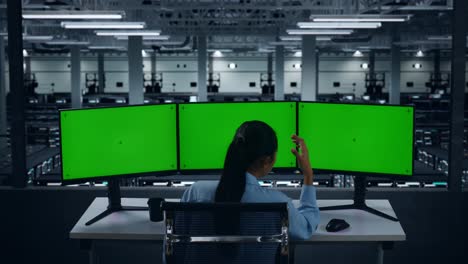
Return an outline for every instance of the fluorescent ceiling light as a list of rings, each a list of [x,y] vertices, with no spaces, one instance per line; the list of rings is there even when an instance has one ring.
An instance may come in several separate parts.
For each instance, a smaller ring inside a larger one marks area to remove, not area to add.
[[[142,29],[146,26],[145,22],[61,22],[61,26],[66,29]]]
[[[393,42],[394,45],[403,46],[413,46],[418,45],[422,46],[423,45],[440,44],[449,44],[447,43],[441,43],[441,41],[437,40],[414,40],[412,41],[407,41]]]
[[[192,50],[192,48],[188,46],[180,47],[172,47],[168,45],[163,45],[160,50],[165,51],[165,50],[178,51],[185,51],[189,50],[188,51]]]
[[[89,46],[88,48],[91,50],[126,50],[126,48],[122,46]]]
[[[381,27],[383,25],[379,22],[300,22],[296,24],[300,28],[304,29],[308,28],[315,29],[322,29],[345,28],[350,29],[354,28],[359,29],[373,29]]]
[[[436,41],[444,41],[448,42],[452,41],[452,36],[450,35],[445,35],[439,36],[435,35],[433,36],[429,36],[428,35],[427,40]],[[468,37],[467,35],[467,39],[468,41]]]
[[[214,52],[218,51],[223,52],[231,52],[234,50],[230,49],[207,49],[208,52]]]
[[[132,36],[160,36],[161,31],[159,30],[146,30],[128,31],[111,30],[109,31],[95,31],[96,36],[127,36],[125,37]],[[170,38],[167,36],[163,36],[163,38]]]
[[[411,15],[313,15],[309,18],[315,22],[403,22],[408,21],[411,17]]]
[[[24,11],[22,15],[24,19],[97,19],[122,19],[126,14],[122,11]]]
[[[24,41],[28,41],[32,42],[37,41],[49,41],[53,39],[53,36],[42,36],[26,35],[24,33],[22,37]],[[4,36],[5,41],[6,40],[8,39],[8,35],[6,34],[0,33],[0,36]]]
[[[388,46],[358,46],[357,49],[362,50],[386,50],[391,48]]]
[[[143,45],[151,46],[152,45],[157,46],[168,45],[166,46],[175,45],[179,45],[183,44],[183,42],[171,41],[145,41],[144,40]]]
[[[170,36],[164,35],[161,35],[157,36],[142,36],[142,39],[145,40],[158,40],[162,41],[167,40],[171,37]],[[113,36],[118,40],[128,40],[128,36]]]
[[[301,42],[297,41],[291,42],[293,41],[272,41],[274,42],[269,42],[268,44],[273,46],[290,45],[301,45]]]
[[[61,40],[63,41],[58,40],[57,41],[53,41],[45,42],[45,44],[50,45],[88,45],[91,43],[87,41],[83,41],[65,40]]]
[[[35,36],[27,35],[23,35],[23,40],[28,41],[49,41],[53,39],[53,36]]]
[[[281,36],[279,37],[281,41],[301,41],[302,39],[302,37],[300,36]],[[320,41],[329,41],[333,38],[330,37],[324,36],[319,36],[315,38],[317,39],[315,40]]]
[[[288,29],[287,32],[288,34],[293,35],[348,35],[352,33],[354,31],[352,30],[343,29],[341,30],[316,30],[296,29]]]
[[[26,4],[24,5],[23,6],[23,10],[30,9],[50,9],[50,6],[42,4]],[[0,4],[0,9],[5,9],[7,8],[6,4]],[[6,2],[5,0],[4,2]]]
[[[302,57],[302,51],[296,51],[294,54],[295,57]]]
[[[388,5],[383,5],[378,7],[378,9],[385,10],[389,10],[396,11],[400,10],[411,11],[449,11],[453,10],[453,7],[446,5],[410,5],[397,7]]]
[[[428,35],[427,40],[440,41],[450,41],[452,40],[452,36],[448,35],[443,35],[439,36],[433,35],[434,36],[429,36]]]

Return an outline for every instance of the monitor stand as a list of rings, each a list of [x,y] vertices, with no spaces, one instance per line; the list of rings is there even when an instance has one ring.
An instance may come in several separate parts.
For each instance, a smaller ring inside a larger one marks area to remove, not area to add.
[[[329,206],[325,207],[319,207],[320,211],[339,210],[346,210],[353,209],[362,210],[375,215],[394,221],[399,221],[398,219],[389,215],[372,208],[368,207],[365,202],[366,191],[367,191],[366,187],[367,181],[365,176],[355,176],[354,184],[355,188],[354,197],[354,204],[350,205]]]
[[[107,209],[92,219],[85,223],[86,227],[110,215],[115,212],[122,211],[143,211],[148,210],[148,207],[138,207],[122,206],[121,203],[120,187],[118,179],[112,179],[108,181],[108,197],[109,203]]]

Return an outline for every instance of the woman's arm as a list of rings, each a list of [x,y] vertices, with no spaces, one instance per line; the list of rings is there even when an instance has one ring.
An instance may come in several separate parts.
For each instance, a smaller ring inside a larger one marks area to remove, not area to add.
[[[316,190],[313,186],[313,171],[310,162],[308,150],[304,140],[296,135],[293,135],[291,138],[298,147],[299,151],[295,149],[290,150],[296,157],[300,168],[301,168],[304,178],[299,207],[295,208],[290,200],[289,205],[289,213],[290,219],[289,221],[290,233],[293,238],[302,239],[308,239],[317,228],[320,221],[319,209],[316,202]]]
[[[304,177],[304,181],[303,184],[307,186],[308,185],[312,186],[313,184],[313,173],[309,157],[308,149],[303,138],[301,138],[296,135],[292,135],[292,137],[291,137],[293,141],[297,146],[300,151],[299,153],[299,151],[295,149],[291,149],[291,152],[296,156],[299,166],[302,171]]]

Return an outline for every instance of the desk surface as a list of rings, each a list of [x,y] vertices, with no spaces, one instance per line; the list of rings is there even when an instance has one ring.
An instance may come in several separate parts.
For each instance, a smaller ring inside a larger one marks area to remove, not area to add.
[[[149,211],[123,211],[117,212],[97,222],[90,226],[85,226],[85,222],[91,219],[103,211],[107,206],[108,198],[96,198],[70,232],[70,238],[75,239],[114,240],[163,240],[165,229],[163,221],[156,223],[149,221]],[[394,222],[368,213],[360,210],[340,210],[336,211],[325,211],[321,212],[321,220],[317,232],[307,241],[314,242],[381,241],[404,241],[406,236],[399,222]],[[332,233],[326,232],[325,227],[331,218],[339,218],[344,219],[350,224],[350,228],[336,233]],[[368,206],[390,215],[396,216],[388,200],[367,200]],[[146,206],[148,199],[140,198],[122,198],[122,205],[127,206]],[[352,204],[352,200],[318,200],[318,206],[328,206],[348,204]],[[178,201],[178,199],[169,199],[166,201]],[[294,202],[297,207],[298,203],[296,199]]]

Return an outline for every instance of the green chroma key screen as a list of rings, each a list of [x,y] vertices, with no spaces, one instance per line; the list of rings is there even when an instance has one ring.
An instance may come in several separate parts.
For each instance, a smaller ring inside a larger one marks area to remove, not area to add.
[[[177,170],[176,105],[153,105],[151,106],[136,106],[72,110],[61,111],[60,116],[63,180],[76,180],[108,176],[163,171]]]
[[[365,105],[318,103],[305,103],[299,103],[299,135],[305,139],[309,149],[311,164],[313,168],[326,170],[404,175],[413,175],[413,129],[414,115],[412,107],[400,106]]]
[[[232,140],[238,127],[245,121],[257,120],[262,121],[268,124],[275,130],[278,140],[278,147],[277,160],[275,166],[277,168],[292,168],[296,166],[295,157],[291,154],[290,149],[295,146],[290,139],[291,135],[296,133],[296,102],[257,102],[253,103],[215,103],[179,104],[180,156],[180,170],[222,169],[229,144]]]

